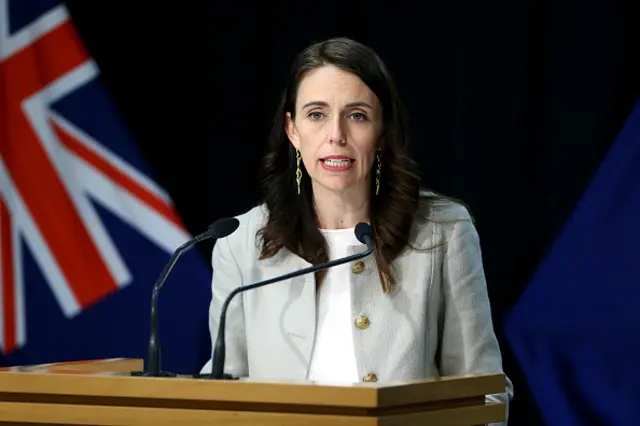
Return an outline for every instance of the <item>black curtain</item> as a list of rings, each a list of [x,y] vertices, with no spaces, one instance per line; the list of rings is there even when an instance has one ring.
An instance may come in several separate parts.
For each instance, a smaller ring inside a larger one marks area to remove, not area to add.
[[[503,347],[505,372],[514,380],[516,396],[511,407],[511,425],[542,424],[524,378],[501,331],[504,318],[557,235],[639,95],[640,18],[638,1],[514,0],[494,3],[463,0],[404,2],[325,1],[321,2],[189,2],[68,0],[71,14],[113,97],[155,171],[157,180],[168,190],[191,232],[200,232],[216,217],[241,213],[259,201],[256,170],[286,71],[295,54],[310,43],[332,36],[351,36],[375,48],[390,67],[409,113],[414,156],[422,167],[424,186],[465,200],[473,210],[481,238],[495,322]],[[211,247],[204,247],[201,252],[208,259]]]

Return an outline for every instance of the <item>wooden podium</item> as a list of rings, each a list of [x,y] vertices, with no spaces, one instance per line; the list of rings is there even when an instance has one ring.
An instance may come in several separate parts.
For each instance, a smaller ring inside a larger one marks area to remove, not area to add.
[[[456,377],[384,385],[365,383],[348,386],[328,386],[304,382],[260,382],[247,380],[223,381],[196,379],[189,377],[160,378],[130,377],[129,372],[143,369],[143,361],[135,359],[109,359],[0,369],[0,425],[146,425],[161,426],[214,425],[273,426],[278,425],[329,426],[402,425],[456,426],[481,425],[505,420],[505,404],[485,402],[485,395],[505,392],[505,376],[499,375]]]

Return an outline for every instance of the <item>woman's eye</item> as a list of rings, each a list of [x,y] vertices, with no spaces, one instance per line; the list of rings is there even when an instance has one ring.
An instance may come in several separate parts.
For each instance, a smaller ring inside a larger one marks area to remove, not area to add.
[[[362,113],[355,113],[351,114],[351,117],[357,121],[363,121],[367,119],[366,115]]]
[[[318,120],[322,118],[323,116],[324,115],[320,112],[315,111],[310,113],[307,116],[313,120]]]

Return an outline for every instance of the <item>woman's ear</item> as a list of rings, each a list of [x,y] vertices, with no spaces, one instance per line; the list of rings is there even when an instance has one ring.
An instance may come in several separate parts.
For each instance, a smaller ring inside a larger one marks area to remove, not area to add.
[[[295,127],[295,123],[290,112],[287,112],[285,118],[285,131],[290,141],[295,148],[298,149],[300,144],[298,135],[297,131]]]

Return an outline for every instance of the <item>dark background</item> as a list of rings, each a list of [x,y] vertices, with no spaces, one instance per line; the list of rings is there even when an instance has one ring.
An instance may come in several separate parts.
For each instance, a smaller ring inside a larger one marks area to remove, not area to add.
[[[281,3],[251,2],[68,0],[68,6],[82,38],[101,69],[105,83],[156,174],[157,181],[167,189],[191,232],[200,232],[219,216],[238,214],[258,202],[256,168],[286,71],[295,54],[311,42],[334,36],[351,36],[375,48],[391,68],[410,116],[413,151],[422,168],[425,186],[467,201],[477,219],[496,326],[503,349],[505,372],[514,380],[516,396],[511,406],[511,425],[541,424],[535,404],[502,331],[502,322],[572,210],[640,93],[640,16],[638,2],[561,0],[485,2],[456,0],[411,2],[338,1]],[[208,259],[211,247],[205,246],[201,253]]]

